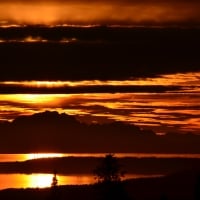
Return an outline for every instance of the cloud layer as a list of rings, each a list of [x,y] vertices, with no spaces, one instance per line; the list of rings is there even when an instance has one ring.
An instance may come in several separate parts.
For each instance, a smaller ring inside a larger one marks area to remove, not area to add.
[[[13,0],[5,1],[6,0],[0,2],[0,12],[1,10],[0,18],[2,21],[6,21],[18,23],[31,23],[36,24],[40,23],[49,24],[61,23],[76,24],[128,24],[143,25],[147,24],[154,25],[162,25],[167,24],[171,25],[182,24],[199,24],[200,20],[200,16],[199,12],[200,4],[197,0],[188,1],[184,0],[170,1],[154,0],[148,1],[133,1],[129,0],[121,1],[110,1],[100,0],[93,2],[88,0],[80,1],[81,0],[72,1],[58,0],[60,1],[51,0],[47,1],[43,0],[34,0],[30,1],[18,0]]]
[[[200,43],[199,39],[200,29],[145,29],[101,27],[80,28],[76,27],[45,28],[36,26],[37,27],[11,28],[0,28],[0,38],[3,39],[17,40],[14,42],[4,42],[0,43],[1,60],[0,61],[1,70],[0,77],[1,80],[88,80],[95,79],[102,80],[117,79],[122,80],[134,77],[142,77],[155,75],[163,73],[169,73],[199,70],[199,50]],[[24,38],[24,35],[30,38],[31,34],[35,37],[40,37],[52,40],[51,42],[32,42],[27,43],[19,42],[17,39]],[[64,38],[75,38],[75,42],[63,43],[57,42],[57,40]]]

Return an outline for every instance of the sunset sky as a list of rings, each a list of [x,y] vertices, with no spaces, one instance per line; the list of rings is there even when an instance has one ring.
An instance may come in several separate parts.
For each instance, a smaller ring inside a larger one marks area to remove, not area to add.
[[[199,56],[200,48],[200,0],[194,0],[89,0],[0,0],[0,7],[0,134],[0,140],[3,146],[0,152],[16,152],[48,151],[57,152],[78,151],[76,144],[66,147],[64,142],[60,149],[60,144],[68,138],[69,145],[74,138],[70,134],[78,131],[76,137],[81,141],[93,139],[97,144],[94,148],[92,142],[79,151],[92,151],[98,146],[104,146],[105,138],[108,137],[107,143],[109,151],[141,151],[151,151],[151,146],[143,150],[147,143],[159,147],[154,151],[159,152],[171,151],[168,146],[168,138],[173,144],[173,137],[181,139],[182,143],[174,144],[174,152],[200,152],[199,147],[192,146],[193,141],[198,141],[195,134],[199,135],[200,127],[200,105],[199,101],[200,93],[200,61]],[[193,135],[187,150],[183,148],[179,150],[178,145],[182,146],[189,136],[181,138],[184,132]],[[124,139],[124,144],[131,139],[135,141],[135,145],[142,145],[132,150],[133,142],[127,146],[121,146],[121,139]],[[58,130],[57,126],[61,126],[59,131],[60,137],[55,146],[54,144]],[[119,143],[109,147],[109,137]],[[10,150],[10,137],[14,137],[12,150]],[[118,140],[113,136],[120,127]],[[129,128],[125,125],[114,123],[119,121],[129,125]],[[21,138],[26,141],[33,138],[23,146]],[[99,134],[100,140],[89,133]],[[143,135],[145,139],[141,139],[137,135]],[[44,145],[48,134],[49,141]],[[166,146],[161,149],[164,140]],[[38,139],[43,133],[43,140]],[[106,125],[112,122],[110,128]],[[71,126],[71,133],[67,132]],[[126,133],[128,128],[131,134]],[[103,132],[98,132],[100,128]]]
[[[83,25],[97,24],[132,25],[190,25],[200,25],[200,2],[197,0],[143,0],[144,1],[136,0],[108,0],[110,1],[102,0],[91,1],[89,0],[16,0],[1,0],[0,5],[0,22],[2,25],[15,23],[26,24],[85,24]]]
[[[38,166],[38,170],[34,171],[34,165],[23,160],[30,159],[49,158],[50,163],[41,164],[49,169],[45,173],[50,173],[65,169],[67,174],[71,175],[67,167],[77,170],[83,174],[82,168],[88,161],[87,171],[90,164],[90,158],[79,164],[70,155],[95,155],[126,153],[126,157],[132,153],[141,160],[145,174],[153,169],[152,163],[162,164],[164,170],[177,165],[176,160],[168,164],[155,157],[155,161],[150,161],[156,154],[175,155],[187,155],[192,154],[200,156],[200,0],[32,0],[0,0],[0,191],[3,187],[8,188],[15,187],[10,184],[22,179],[24,184],[16,187],[44,187],[50,186],[51,174],[41,175],[27,179],[21,174],[16,177],[9,179],[1,172],[12,173],[38,173],[45,168]],[[72,176],[66,177],[67,183],[83,184],[83,180],[91,180],[84,176],[80,180]],[[65,165],[57,159],[59,167],[53,164],[53,157],[62,157],[66,155],[70,156],[69,162],[63,158]],[[146,165],[140,157],[141,154],[151,156]],[[24,169],[19,166],[20,162],[1,164],[8,161],[23,161]],[[133,166],[139,169],[139,165],[133,160]],[[191,162],[192,169],[196,169],[196,163]],[[180,164],[183,169],[189,160]],[[61,185],[64,179],[60,175]],[[4,179],[9,183],[5,186]],[[7,169],[10,164],[11,170]]]

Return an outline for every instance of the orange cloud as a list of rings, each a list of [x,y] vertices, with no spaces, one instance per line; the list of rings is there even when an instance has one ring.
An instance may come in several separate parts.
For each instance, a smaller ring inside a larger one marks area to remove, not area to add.
[[[189,2],[182,1],[180,0],[174,3],[170,1],[166,3],[156,0],[142,2],[126,0],[122,2],[120,1],[111,1],[107,2],[98,0],[92,3],[90,3],[86,0],[82,2],[80,0],[74,1],[66,1],[62,0],[56,1],[51,0],[47,2],[47,1],[32,0],[27,3],[21,0],[10,0],[0,2],[0,21],[4,21],[20,23],[29,23],[36,24],[40,23],[47,24],[63,23],[72,24],[138,24],[168,24],[191,23],[200,23],[200,12],[199,14],[200,3],[195,0]]]

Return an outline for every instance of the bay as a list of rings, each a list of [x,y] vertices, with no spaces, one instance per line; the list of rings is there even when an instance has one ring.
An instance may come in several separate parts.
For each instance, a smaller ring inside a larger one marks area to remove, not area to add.
[[[52,174],[0,174],[0,190],[10,188],[42,188],[51,187],[52,180],[54,175]],[[58,181],[58,185],[83,185],[94,184],[96,181],[94,176],[92,175],[80,175],[77,174],[73,175],[69,175],[71,176],[63,175],[58,175],[57,177]],[[159,177],[163,175],[154,175],[134,174],[128,174],[122,179],[130,179],[135,178],[133,179],[140,178],[144,178]]]
[[[0,189],[13,188],[41,188],[50,187],[51,185],[54,174],[44,173],[20,174],[14,173],[8,174],[2,173],[0,176]],[[30,159],[46,158],[59,157],[102,157],[106,155],[102,153],[91,154],[93,153],[78,154],[54,153],[33,153],[31,154],[0,154],[0,162],[15,162],[24,161]],[[92,174],[72,174],[68,175],[58,174],[57,177],[58,181],[58,185],[75,185],[92,184],[96,182],[94,175]],[[127,157],[134,158],[190,158],[200,158],[200,154],[159,154],[137,153],[116,153],[115,156],[119,158]],[[157,177],[164,176],[161,174],[126,174],[122,179],[142,178],[146,178]]]

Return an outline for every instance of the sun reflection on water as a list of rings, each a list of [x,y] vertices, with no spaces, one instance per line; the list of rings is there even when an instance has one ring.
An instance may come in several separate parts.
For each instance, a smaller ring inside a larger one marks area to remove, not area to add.
[[[52,180],[53,176],[52,174],[33,174],[29,175],[21,174],[1,174],[0,176],[0,180],[8,180],[6,181],[1,181],[0,184],[0,189],[13,188],[42,188],[51,187]],[[95,178],[91,175],[76,175],[66,176],[62,175],[64,176],[57,176],[58,181],[58,185],[75,185],[92,184],[96,182]],[[132,174],[128,174],[125,179],[129,178],[133,178],[152,177],[150,176],[155,177],[155,175],[150,175]]]
[[[53,176],[53,174],[4,174],[0,174],[0,191],[1,189],[12,188],[44,188],[51,187]],[[91,174],[87,174],[85,175],[81,174],[77,174],[75,175],[57,175],[58,183],[58,185],[79,185],[90,184],[94,184],[96,181],[93,175]],[[137,178],[146,178],[155,177],[159,177],[162,175],[153,175],[155,174],[150,175],[140,174],[128,174],[122,179]]]
[[[51,185],[53,175],[51,174],[29,174],[31,175],[23,174],[0,174],[0,189],[13,188],[41,188],[50,187]]]
[[[30,187],[36,187],[40,188],[49,187],[51,186],[52,178],[52,174],[34,174],[30,176],[29,179],[29,183]]]

